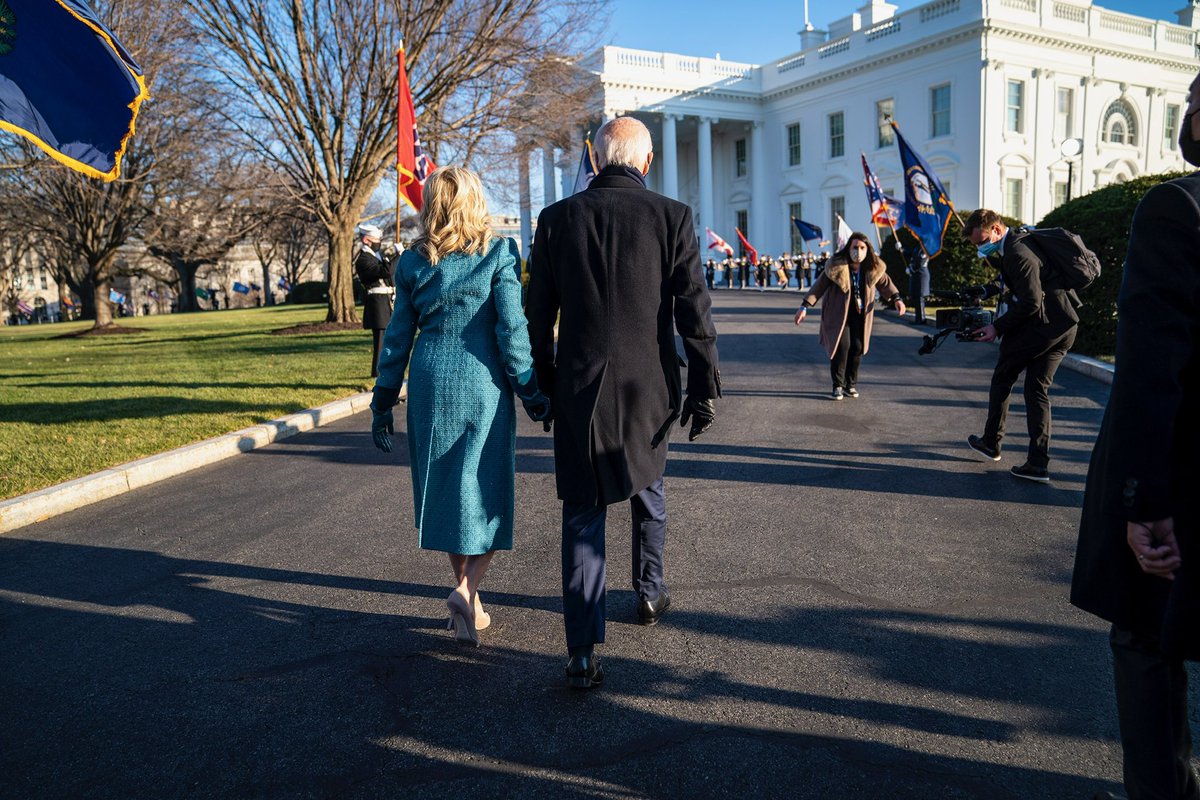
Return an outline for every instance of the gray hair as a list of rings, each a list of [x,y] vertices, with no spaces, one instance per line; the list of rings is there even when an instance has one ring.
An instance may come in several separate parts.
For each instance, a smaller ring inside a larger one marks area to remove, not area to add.
[[[642,122],[633,117],[619,117],[605,123],[597,132],[595,144],[595,155],[598,169],[611,165],[626,166],[641,170],[653,148],[650,132]]]

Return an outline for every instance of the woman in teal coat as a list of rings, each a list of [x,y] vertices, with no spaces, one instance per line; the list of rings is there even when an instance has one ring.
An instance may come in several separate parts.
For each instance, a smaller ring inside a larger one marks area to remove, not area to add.
[[[446,600],[456,639],[478,645],[478,631],[489,624],[477,591],[495,551],[512,549],[515,471],[515,391],[533,420],[550,420],[550,401],[539,391],[532,366],[526,318],[521,305],[520,260],[515,241],[492,237],[481,183],[475,174],[460,167],[446,167],[433,172],[424,184],[420,235],[400,258],[395,277],[395,307],[383,340],[373,401],[372,436],[378,448],[391,452],[392,414],[408,367],[407,427],[415,512],[420,548],[448,552],[457,585]]]

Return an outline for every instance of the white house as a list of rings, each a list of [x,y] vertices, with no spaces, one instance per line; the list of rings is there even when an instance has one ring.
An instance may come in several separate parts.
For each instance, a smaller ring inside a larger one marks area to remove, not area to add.
[[[693,206],[698,236],[707,225],[732,242],[739,226],[758,249],[771,253],[800,248],[789,218],[798,216],[831,232],[838,212],[857,230],[870,229],[860,158],[863,152],[887,193],[903,196],[900,161],[887,119],[891,118],[939,176],[959,209],[988,206],[1033,224],[1069,197],[1139,175],[1186,168],[1175,143],[1189,84],[1196,73],[1200,0],[1177,13],[1178,24],[1109,11],[1082,0],[936,0],[905,10],[883,0],[871,0],[858,11],[820,30],[810,27],[800,32],[802,50],[761,66],[677,54],[606,47],[585,64],[598,76],[597,116],[635,115],[650,127],[657,151],[649,187]],[[555,197],[552,156],[546,154],[545,198]],[[564,191],[577,156],[561,154]]]

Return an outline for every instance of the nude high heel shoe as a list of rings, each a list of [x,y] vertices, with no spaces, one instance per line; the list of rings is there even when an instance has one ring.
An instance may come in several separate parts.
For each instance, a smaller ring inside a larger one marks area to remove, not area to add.
[[[479,638],[475,625],[474,612],[467,602],[456,592],[452,592],[447,599],[446,603],[450,613],[450,623],[455,635],[455,641],[472,644],[477,647],[479,646]]]

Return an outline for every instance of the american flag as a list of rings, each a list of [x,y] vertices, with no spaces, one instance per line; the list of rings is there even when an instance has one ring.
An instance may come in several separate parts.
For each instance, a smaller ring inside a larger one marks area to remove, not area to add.
[[[894,228],[901,224],[903,205],[894,199],[887,196],[882,190],[878,180],[869,167],[864,154],[860,153],[864,175],[864,184],[871,213],[872,222],[877,226]]]
[[[34,310],[30,305],[23,301],[19,301],[17,304],[17,307],[20,312],[24,314],[32,314]]]

